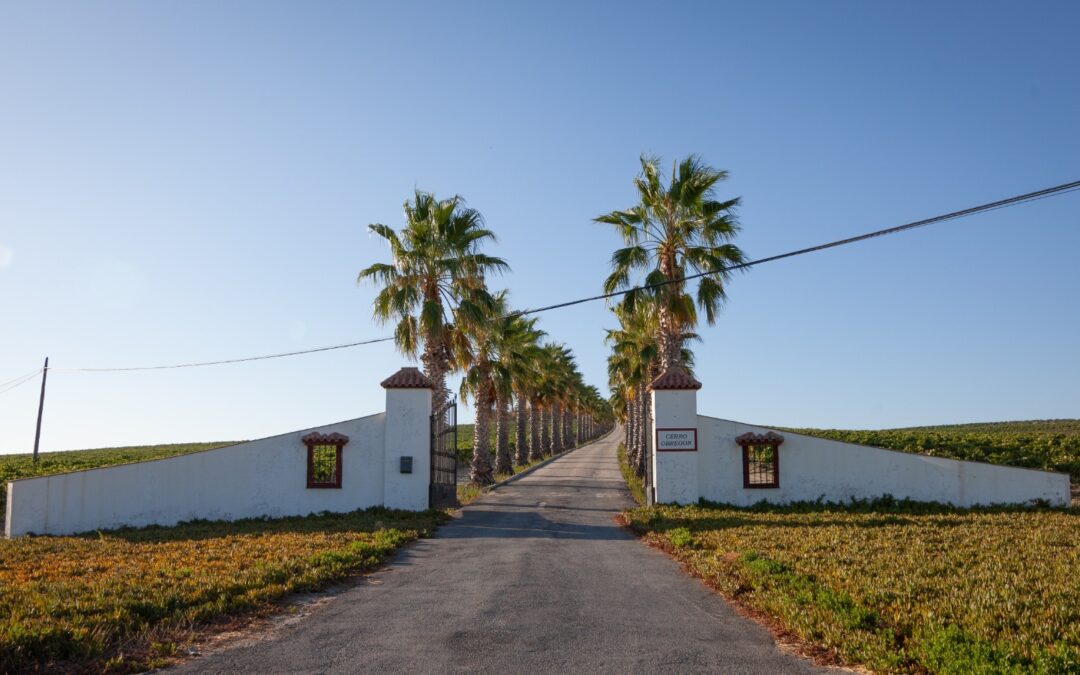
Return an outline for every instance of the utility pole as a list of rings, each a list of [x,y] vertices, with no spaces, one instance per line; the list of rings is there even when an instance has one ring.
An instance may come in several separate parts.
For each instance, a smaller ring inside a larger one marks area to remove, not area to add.
[[[38,413],[33,453],[33,462],[37,464],[39,457],[39,447],[43,410],[45,395],[45,391],[49,360],[47,356],[44,362],[44,366],[42,372],[42,379]]]

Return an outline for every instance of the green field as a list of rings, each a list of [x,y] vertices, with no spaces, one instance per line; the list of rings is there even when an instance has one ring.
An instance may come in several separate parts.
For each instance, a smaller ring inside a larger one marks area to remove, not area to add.
[[[235,441],[218,442],[153,445],[95,449],[41,453],[37,464],[32,461],[32,454],[20,454],[0,455],[0,514],[6,513],[6,481],[33,477],[169,457],[230,445]]]
[[[851,430],[790,428],[785,430],[836,440],[928,455],[1063,472],[1069,473],[1074,483],[1080,483],[1080,419],[1060,419],[950,425],[878,430]]]

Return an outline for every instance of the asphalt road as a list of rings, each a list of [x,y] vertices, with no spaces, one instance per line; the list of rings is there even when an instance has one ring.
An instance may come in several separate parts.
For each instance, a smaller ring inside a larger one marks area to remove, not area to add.
[[[572,452],[478,500],[432,538],[404,548],[387,568],[303,618],[273,631],[266,639],[204,655],[173,670],[206,673],[437,673],[458,672],[481,673],[805,673],[817,671],[809,662],[779,651],[767,631],[738,615],[718,596],[682,572],[675,562],[635,540],[612,521],[615,514],[632,503],[620,475],[615,454],[618,433]]]

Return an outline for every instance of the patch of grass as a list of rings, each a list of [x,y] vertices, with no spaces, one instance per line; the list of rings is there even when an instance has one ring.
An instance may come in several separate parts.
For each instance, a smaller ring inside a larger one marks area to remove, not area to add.
[[[646,501],[645,490],[643,480],[637,476],[629,465],[627,458],[627,449],[624,443],[620,443],[617,452],[620,469],[632,497],[637,504],[643,506]]]
[[[928,455],[986,462],[1069,473],[1074,484],[1080,482],[1080,420],[1071,419],[949,425],[881,430],[789,429],[789,431],[841,441]]]
[[[802,504],[783,507],[760,505],[749,509],[710,504],[640,508],[625,513],[632,528],[682,561],[718,590],[755,610],[770,615],[807,643],[825,648],[849,664],[862,664],[878,672],[988,673],[1030,672],[1080,673],[1080,589],[1075,571],[1080,568],[1080,510],[954,509],[945,506],[884,501],[847,505]]]
[[[217,448],[236,443],[236,441],[222,442],[173,444],[108,448],[41,453],[37,463],[32,462],[32,453],[0,455],[0,515],[6,512],[6,481],[116,465],[120,464],[164,458]]]
[[[457,493],[458,501],[462,507],[471,503],[484,493],[485,489],[477,485],[470,483],[466,483],[457,485]]]
[[[447,516],[435,511],[415,513],[376,508],[345,514],[222,522],[197,521],[176,526],[118,530],[74,537],[28,537],[0,541],[0,672],[61,669],[140,670],[157,665],[194,626],[216,618],[271,610],[273,602],[291,592],[310,590],[378,566],[396,547],[429,533]]]

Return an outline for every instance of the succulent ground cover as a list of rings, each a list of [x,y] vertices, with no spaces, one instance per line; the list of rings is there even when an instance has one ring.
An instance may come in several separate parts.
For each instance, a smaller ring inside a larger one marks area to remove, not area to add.
[[[351,513],[275,519],[255,519],[233,522],[195,522],[174,526],[110,531],[75,537],[28,537],[0,541],[0,672],[71,670],[137,671],[162,664],[177,651],[179,643],[208,621],[228,616],[253,616],[275,610],[273,602],[292,592],[314,589],[376,567],[396,548],[428,533],[447,516],[436,511],[416,513],[375,508]]]
[[[775,621],[806,644],[839,661],[863,665],[879,672],[987,673],[1080,673],[1080,510],[959,510],[937,505],[879,502],[839,506],[815,504],[743,509],[716,505],[639,508],[625,513],[628,524],[649,542],[670,552],[717,590],[744,606]]]
[[[790,431],[842,441],[922,454],[1065,472],[1071,475],[1073,483],[1080,483],[1080,420],[1071,419],[949,425],[881,430],[792,429]]]

